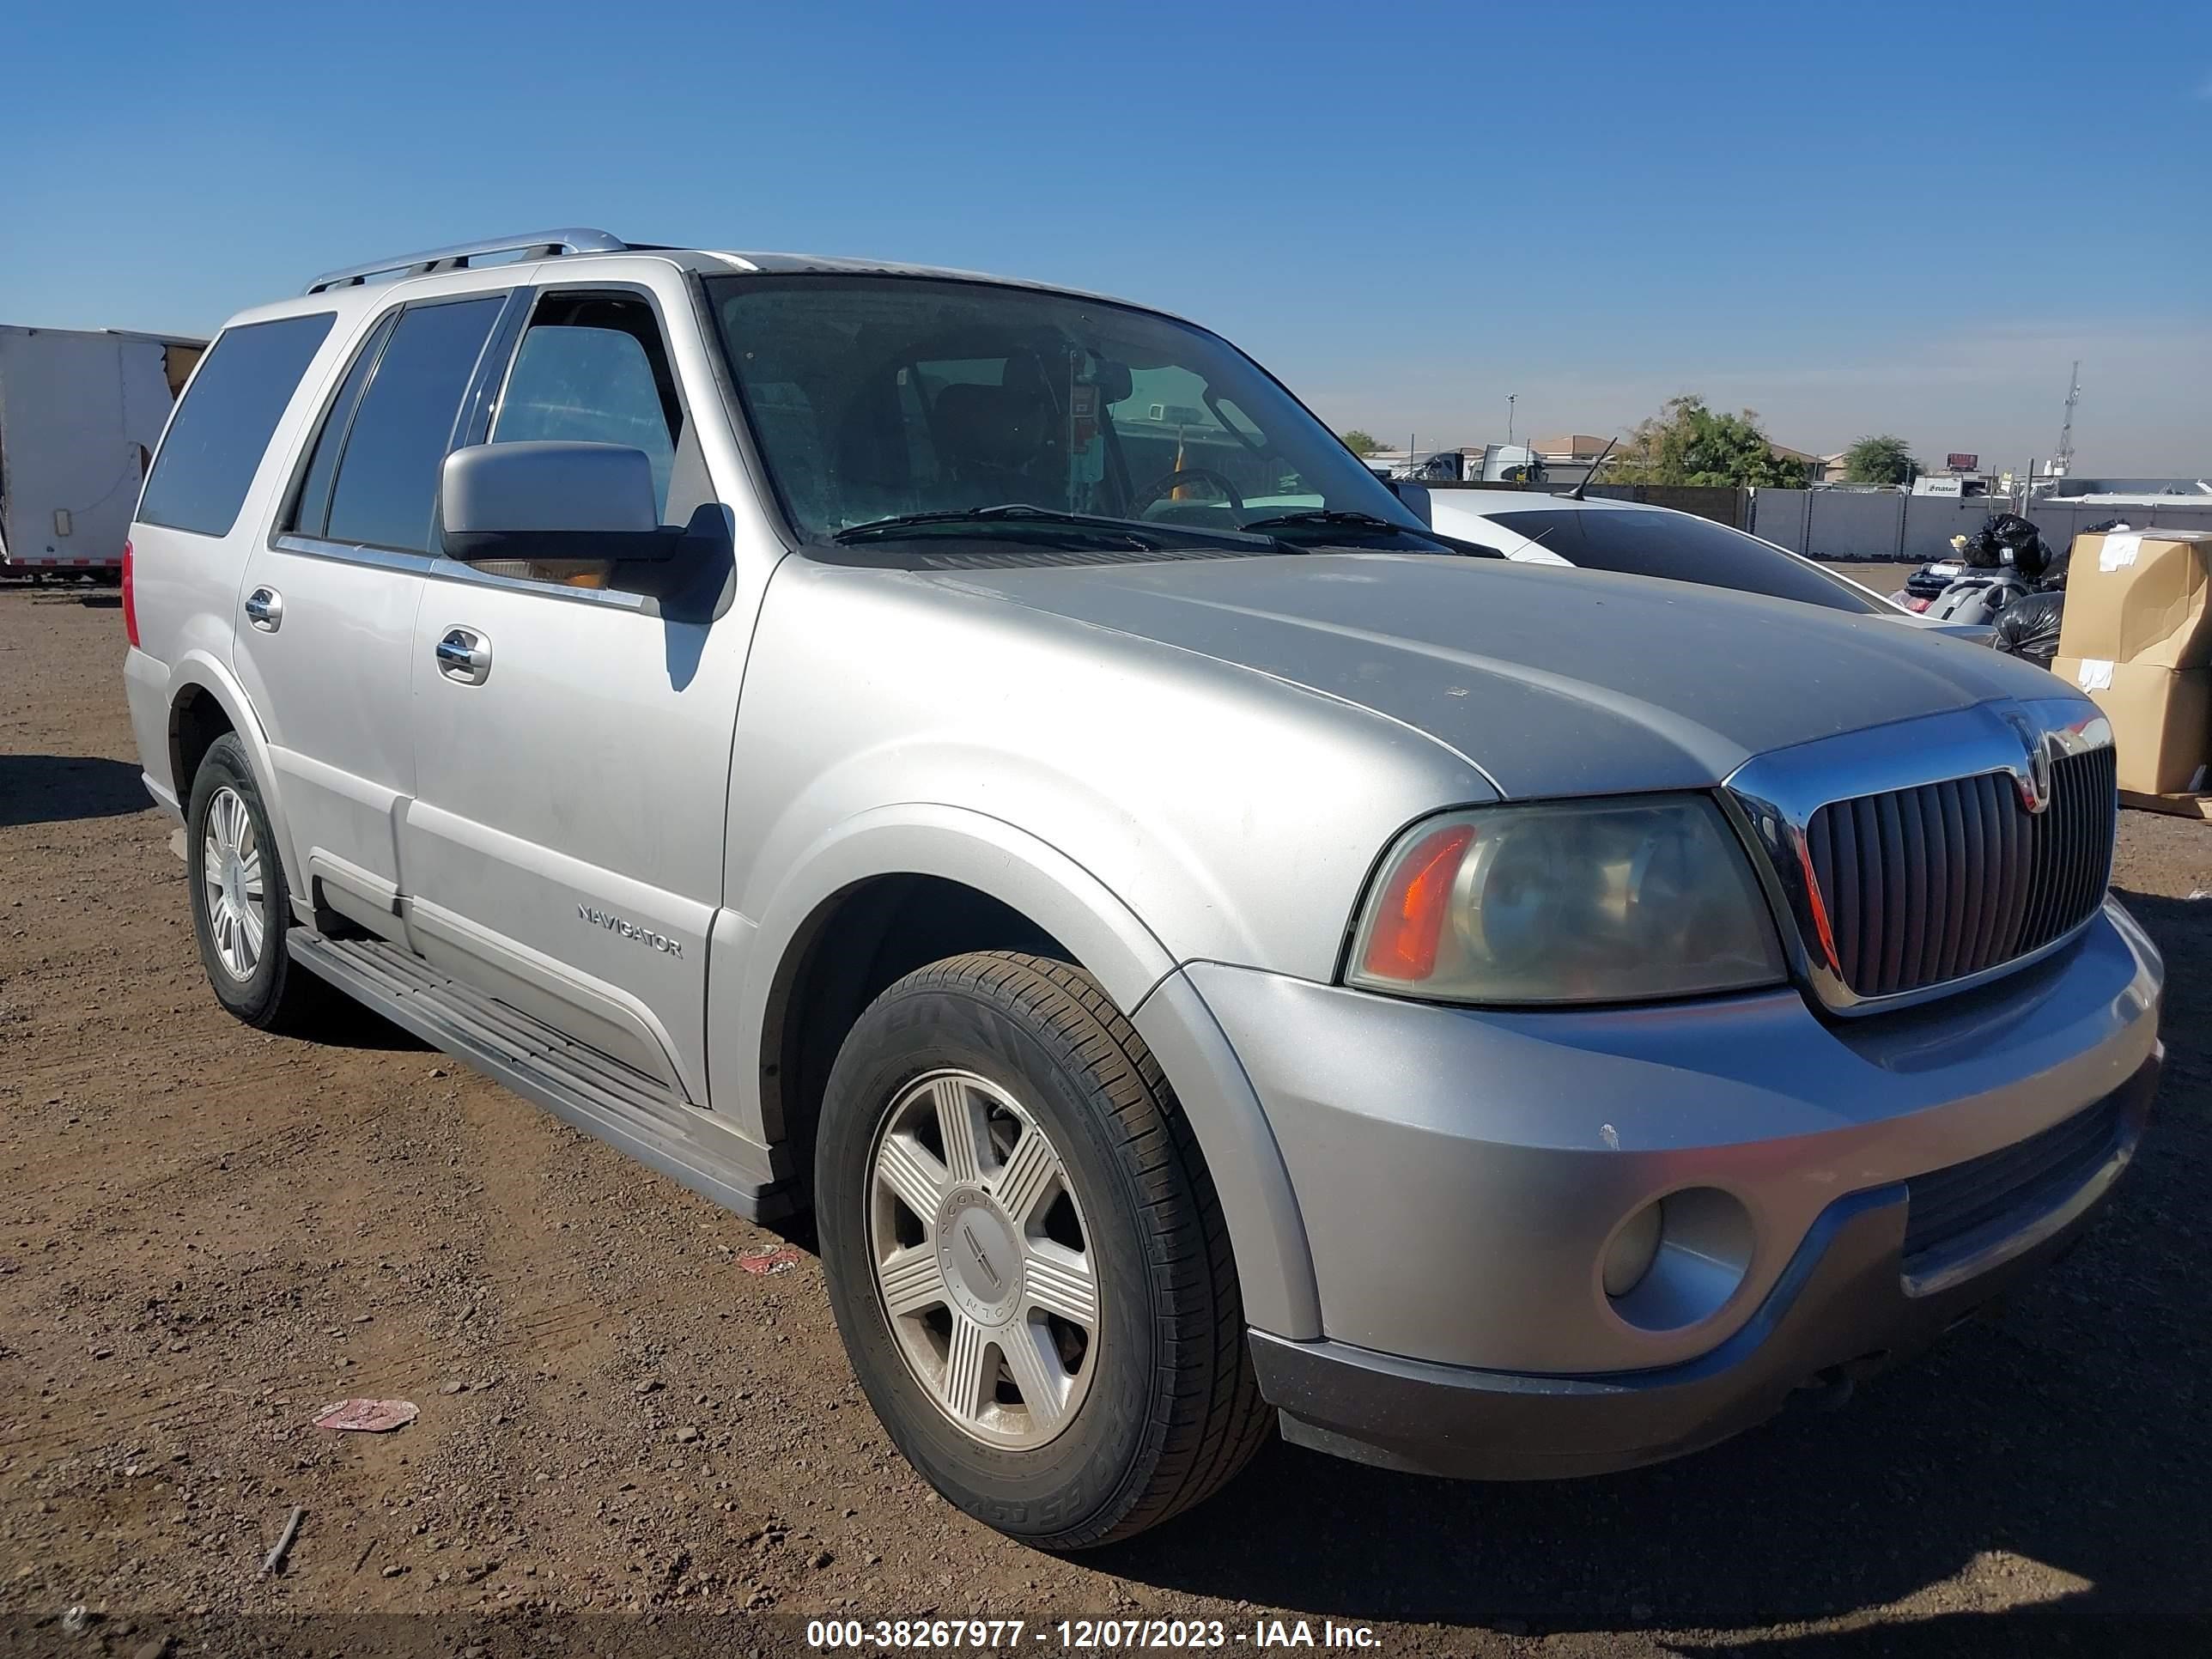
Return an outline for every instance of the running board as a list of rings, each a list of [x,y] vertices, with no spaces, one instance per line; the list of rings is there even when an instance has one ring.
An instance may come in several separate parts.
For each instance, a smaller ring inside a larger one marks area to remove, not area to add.
[[[550,1025],[439,973],[410,953],[375,939],[331,939],[305,927],[294,927],[286,941],[293,960],[383,1017],[589,1133],[742,1216],[771,1221],[792,1212],[792,1197],[772,1173],[753,1160],[759,1154],[659,1081],[560,1034]]]

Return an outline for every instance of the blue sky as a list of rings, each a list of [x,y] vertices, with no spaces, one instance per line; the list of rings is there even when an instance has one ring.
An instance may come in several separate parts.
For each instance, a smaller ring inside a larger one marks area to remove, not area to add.
[[[1954,7],[1877,0],[1850,6],[1156,5],[585,4],[189,7],[109,3],[23,7],[9,27],[10,95],[0,103],[0,322],[204,331],[336,264],[501,231],[585,222],[641,240],[872,254],[1010,272],[1113,292],[1191,314],[1251,349],[1333,421],[1431,445],[1503,439],[1507,393],[1519,393],[1518,433],[1620,430],[1680,390],[1759,410],[1779,441],[1826,451],[1872,429],[2013,466],[2054,445],[2069,361],[2081,357],[2081,468],[2112,473],[2212,471],[2212,7],[2194,3]]]

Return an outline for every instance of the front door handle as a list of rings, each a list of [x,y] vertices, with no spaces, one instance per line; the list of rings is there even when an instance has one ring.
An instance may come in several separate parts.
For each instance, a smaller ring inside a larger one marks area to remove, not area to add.
[[[484,684],[492,668],[490,641],[474,629],[456,626],[447,629],[435,645],[434,656],[441,674],[457,684],[473,685]]]
[[[243,602],[243,610],[252,625],[265,633],[274,633],[281,627],[283,617],[282,595],[270,586],[263,586],[255,588]]]

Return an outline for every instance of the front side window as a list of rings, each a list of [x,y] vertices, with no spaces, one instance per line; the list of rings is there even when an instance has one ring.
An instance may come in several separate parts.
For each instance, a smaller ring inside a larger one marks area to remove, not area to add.
[[[708,283],[722,341],[761,452],[796,528],[815,539],[903,515],[963,512],[1016,503],[1054,511],[1227,532],[1297,514],[1369,514],[1387,534],[1425,533],[1417,520],[1316,419],[1252,362],[1216,336],[1165,317],[1116,305],[1012,286],[933,278],[817,274],[720,277]]]
[[[1674,580],[1796,600],[1859,614],[1878,614],[1886,608],[1869,594],[1753,538],[1691,514],[1664,510],[1553,508],[1486,514],[1491,521],[1535,543],[1571,565]]]
[[[435,515],[440,471],[450,444],[459,404],[506,296],[497,295],[407,307],[401,314],[374,367],[352,420],[331,494],[326,534],[331,540],[414,552],[428,551]]]
[[[541,301],[517,349],[490,434],[490,441],[562,441],[614,444],[642,450],[651,463],[659,509],[665,514],[683,418],[672,375],[652,308],[641,300],[620,296],[556,293]]]
[[[227,536],[234,524],[266,448],[307,367],[332,327],[336,313],[319,313],[227,329],[216,342],[173,418],[148,477],[137,516],[141,522],[210,536]]]

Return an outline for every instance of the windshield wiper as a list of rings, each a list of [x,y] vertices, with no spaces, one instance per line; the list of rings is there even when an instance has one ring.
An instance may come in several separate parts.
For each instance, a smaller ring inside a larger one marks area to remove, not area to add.
[[[1158,549],[1165,545],[1157,526],[1137,521],[1045,507],[1018,501],[970,508],[920,512],[894,515],[848,526],[834,532],[831,539],[842,544],[898,535],[908,530],[940,525],[969,523],[1069,527],[1112,532],[1145,548]]]
[[[1312,526],[1349,527],[1417,536],[1425,533],[1412,526],[1400,524],[1370,514],[1352,510],[1322,508],[1297,511],[1248,521],[1238,527],[1253,532],[1275,527]]]

